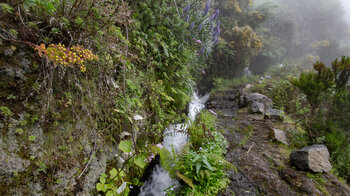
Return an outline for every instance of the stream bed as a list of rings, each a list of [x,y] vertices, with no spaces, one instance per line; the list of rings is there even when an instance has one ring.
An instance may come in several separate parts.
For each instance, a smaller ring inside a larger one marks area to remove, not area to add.
[[[181,150],[181,147],[185,145],[188,141],[187,127],[191,122],[195,120],[196,115],[205,107],[205,103],[209,98],[209,94],[202,97],[198,97],[197,92],[192,95],[191,101],[189,105],[188,116],[189,121],[187,123],[177,124],[170,125],[169,127],[164,130],[163,146],[171,153],[173,148],[176,154]],[[166,194],[165,190],[172,186],[175,187],[179,185],[179,183],[176,179],[172,179],[169,175],[167,171],[158,164],[153,170],[148,180],[144,184],[141,189],[139,196],[165,196]]]

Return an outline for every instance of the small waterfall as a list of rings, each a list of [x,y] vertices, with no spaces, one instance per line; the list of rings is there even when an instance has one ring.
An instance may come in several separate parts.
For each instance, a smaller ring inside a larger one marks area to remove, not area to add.
[[[175,152],[178,153],[183,145],[185,145],[188,141],[187,127],[191,122],[195,120],[196,115],[205,107],[204,103],[209,99],[209,94],[206,95],[200,98],[198,96],[195,92],[192,96],[191,101],[189,105],[189,109],[188,118],[191,120],[185,124],[181,124],[171,125],[164,130],[163,146],[170,152],[172,152],[172,148],[174,148]],[[158,164],[154,169],[149,179],[145,183],[142,187],[139,196],[165,196],[166,193],[163,191],[172,186],[178,185],[177,180],[171,179],[167,171]]]

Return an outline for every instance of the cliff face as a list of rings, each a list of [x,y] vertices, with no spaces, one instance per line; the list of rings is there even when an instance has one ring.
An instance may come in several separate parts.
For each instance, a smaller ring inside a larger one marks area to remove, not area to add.
[[[240,87],[236,87],[226,91],[221,91],[213,93],[206,106],[218,115],[218,128],[225,131],[225,136],[229,143],[228,152],[226,155],[226,160],[234,164],[238,168],[238,173],[230,172],[230,187],[220,195],[259,195],[350,195],[350,190],[348,186],[331,173],[316,173],[299,170],[290,164],[290,153],[296,149],[293,144],[297,139],[296,134],[292,135],[291,130],[302,130],[286,115],[284,122],[264,119],[263,114],[252,114],[248,108],[239,108],[237,99],[242,92],[247,90]],[[271,128],[277,128],[286,132],[288,145],[277,141],[271,137]]]
[[[4,195],[13,195],[17,194],[28,195],[37,195],[49,193],[64,195],[69,193],[88,192],[95,187],[95,183],[100,174],[104,172],[108,161],[113,159],[113,146],[107,147],[106,143],[100,140],[90,123],[88,115],[81,119],[71,113],[75,106],[69,105],[67,97],[56,97],[60,94],[52,91],[58,83],[55,78],[50,78],[50,72],[59,71],[38,65],[33,52],[28,52],[28,48],[23,48],[17,45],[13,45],[2,40],[0,47],[0,104],[1,108],[0,123],[1,132],[0,143],[0,174],[1,178],[0,187],[0,193]],[[58,107],[61,103],[66,104],[66,112]],[[89,160],[88,169],[83,171]],[[42,69],[47,69],[43,73]],[[45,73],[47,78],[43,77]]]
[[[111,1],[38,1],[31,3],[33,1],[8,1],[0,4],[0,95],[0,195],[13,195],[17,194],[30,195],[60,195],[95,194],[100,175],[105,172],[108,176],[113,168],[122,169],[125,175],[112,183],[118,187],[126,184],[136,186],[146,164],[142,158],[150,153],[148,146],[161,142],[163,129],[173,121],[181,121],[180,115],[185,109],[190,97],[192,84],[191,69],[202,65],[196,52],[199,46],[194,47],[192,38],[188,29],[183,29],[184,23],[173,3],[165,4],[160,1]],[[126,140],[132,147],[131,153],[124,153],[118,146],[122,140]],[[91,53],[98,56],[98,60],[87,61]],[[84,50],[82,54],[76,50]]]

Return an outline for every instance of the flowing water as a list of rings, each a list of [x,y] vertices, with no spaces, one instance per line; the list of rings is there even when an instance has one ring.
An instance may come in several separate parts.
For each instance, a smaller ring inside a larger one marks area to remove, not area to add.
[[[189,105],[189,110],[188,117],[190,121],[185,124],[181,124],[171,125],[166,129],[164,131],[163,145],[168,151],[172,152],[172,148],[178,153],[183,145],[185,145],[188,141],[187,127],[191,122],[195,120],[196,115],[200,112],[200,110],[204,108],[205,104],[209,97],[209,94],[206,95],[200,98],[198,96],[195,92],[192,97],[191,101]],[[171,179],[167,171],[163,169],[159,164],[154,169],[149,179],[145,183],[141,189],[139,196],[164,196],[166,193],[163,191],[172,186],[175,186],[179,184],[176,179]]]

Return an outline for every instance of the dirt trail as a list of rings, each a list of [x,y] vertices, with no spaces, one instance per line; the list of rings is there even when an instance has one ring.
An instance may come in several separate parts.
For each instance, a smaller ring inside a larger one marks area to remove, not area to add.
[[[316,196],[320,195],[349,196],[350,190],[348,186],[340,181],[331,173],[314,174],[303,171],[299,171],[289,164],[289,155],[293,149],[287,145],[280,144],[272,141],[269,137],[269,130],[273,127],[287,130],[291,125],[286,123],[265,121],[262,115],[249,114],[248,108],[238,109],[235,95],[239,94],[241,88],[237,88],[232,90],[215,92],[207,103],[207,108],[218,114],[218,121],[217,126],[225,132],[225,136],[229,143],[228,151],[226,155],[226,159],[234,164],[238,170],[238,174],[232,171],[230,172],[231,180],[229,188],[219,195],[272,195],[276,196],[301,195]]]

